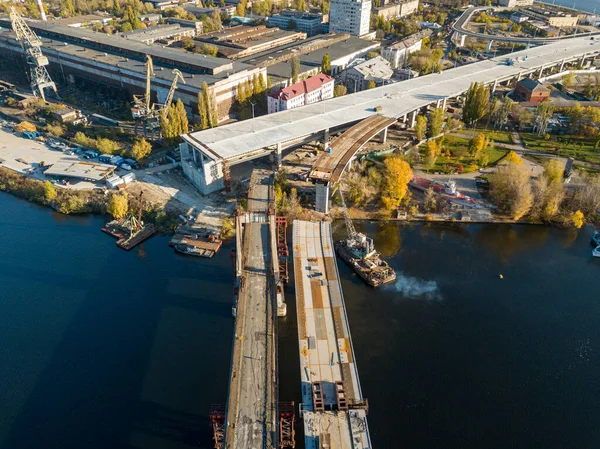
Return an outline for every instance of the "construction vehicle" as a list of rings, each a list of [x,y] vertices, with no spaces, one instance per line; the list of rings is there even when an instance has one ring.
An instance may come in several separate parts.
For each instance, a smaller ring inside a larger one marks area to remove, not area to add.
[[[16,38],[20,43],[25,54],[27,63],[30,68],[29,77],[33,94],[40,97],[45,101],[45,96],[44,89],[51,88],[58,97],[56,86],[54,82],[51,78],[46,68],[49,63],[48,58],[42,54],[41,48],[42,42],[39,38],[29,27],[22,17],[20,16],[15,7],[11,7],[10,12],[10,18],[13,30],[16,34]]]

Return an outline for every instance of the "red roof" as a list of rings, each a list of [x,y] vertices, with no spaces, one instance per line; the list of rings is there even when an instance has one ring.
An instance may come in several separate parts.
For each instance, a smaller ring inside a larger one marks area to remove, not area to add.
[[[289,100],[301,95],[307,94],[320,88],[324,85],[334,80],[333,78],[327,75],[321,73],[282,89],[278,92],[271,93],[271,96],[278,99]]]

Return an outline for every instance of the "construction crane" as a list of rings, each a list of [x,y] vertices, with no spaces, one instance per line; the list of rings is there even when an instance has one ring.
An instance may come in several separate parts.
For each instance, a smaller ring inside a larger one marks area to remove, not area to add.
[[[16,34],[16,38],[20,43],[25,54],[27,63],[30,67],[30,81],[32,90],[34,95],[39,96],[45,101],[45,96],[44,89],[51,88],[57,96],[57,89],[46,68],[49,63],[48,58],[43,55],[41,50],[42,42],[39,38],[30,28],[14,7],[10,8],[10,18],[13,30]]]
[[[154,72],[152,59],[150,55],[146,55],[146,87],[144,96],[134,95],[133,97],[134,105],[132,108],[132,115],[134,119],[141,119],[146,118],[152,115],[154,109],[151,104],[151,78],[155,76]]]
[[[355,229],[350,216],[345,202],[343,196],[341,187],[337,190],[340,198],[342,210],[344,216],[348,237],[349,240],[353,239],[358,235]]]
[[[161,109],[168,110],[173,100],[174,95],[177,85],[178,80],[186,84],[185,80],[181,71],[175,68],[172,72],[174,76],[167,98],[164,104]]]

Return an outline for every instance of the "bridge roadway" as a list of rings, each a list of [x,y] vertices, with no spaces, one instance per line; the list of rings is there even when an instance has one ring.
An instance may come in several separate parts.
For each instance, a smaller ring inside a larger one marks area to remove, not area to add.
[[[542,45],[562,40],[574,39],[587,36],[593,36],[600,35],[600,31],[580,33],[571,35],[552,37],[515,37],[480,33],[468,30],[464,27],[471,19],[474,14],[479,11],[486,11],[493,8],[489,7],[471,7],[466,10],[453,25],[452,29],[460,35],[499,42],[509,42],[531,44]]]
[[[248,202],[248,220],[244,232],[242,277],[237,301],[233,350],[225,426],[225,447],[229,449],[268,448],[278,448],[277,423],[277,386],[276,335],[275,331],[276,319],[276,304],[272,270],[272,243],[271,232],[273,192],[273,173],[256,169],[252,176]]]
[[[517,61],[511,66],[504,64],[505,57],[499,57],[447,70],[441,73],[428,75],[336,98],[294,109],[192,133],[183,136],[185,142],[212,160],[221,163],[225,161],[231,165],[268,154],[278,147],[285,147],[286,143],[307,137],[319,138],[335,128],[359,121],[378,113],[387,117],[400,118],[431,104],[464,94],[473,81],[489,84],[514,79],[564,62],[575,61],[600,54],[600,40],[578,37],[510,54]]]
[[[302,415],[304,423],[305,449],[368,449],[372,447],[367,419],[367,403],[362,394],[333,246],[330,222],[309,222],[296,220],[293,224],[293,247],[302,393]]]

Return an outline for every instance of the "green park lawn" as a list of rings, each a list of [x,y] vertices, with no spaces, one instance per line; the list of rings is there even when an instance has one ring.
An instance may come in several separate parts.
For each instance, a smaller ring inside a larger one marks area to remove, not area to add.
[[[469,139],[461,137],[449,135],[445,137],[442,149],[442,154],[437,159],[431,171],[436,172],[448,173],[452,172],[457,173],[460,171],[460,166],[462,166],[462,173],[477,171],[479,167],[477,160],[468,151],[469,143]],[[508,149],[492,147],[484,150],[488,158],[487,166],[494,165],[508,153]],[[422,145],[421,147],[423,154],[426,152],[427,145]],[[446,150],[450,150],[451,156],[446,156]]]
[[[519,133],[525,148],[529,150],[544,152],[554,154],[565,157],[573,157],[574,159],[593,163],[600,163],[600,149],[595,149],[596,139],[571,136],[551,136],[549,140],[534,133]]]

